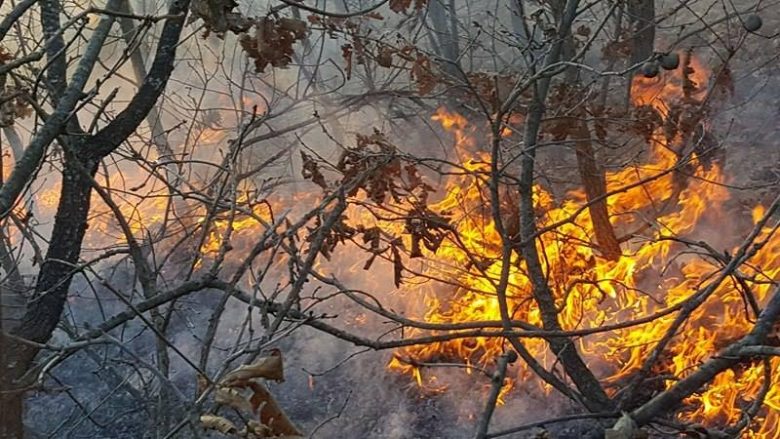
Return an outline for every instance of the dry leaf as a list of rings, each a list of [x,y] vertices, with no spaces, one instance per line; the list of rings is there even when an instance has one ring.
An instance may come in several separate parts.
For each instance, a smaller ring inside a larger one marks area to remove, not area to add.
[[[269,427],[264,425],[259,422],[252,420],[248,420],[246,427],[239,432],[239,436],[248,437],[260,437],[258,438],[272,437],[272,433]]]
[[[378,52],[376,59],[377,63],[381,66],[387,68],[392,67],[393,59],[393,49],[386,47],[382,47]]]
[[[256,378],[262,378],[272,380],[279,382],[284,381],[282,356],[280,351],[276,349],[272,351],[270,356],[263,357],[254,363],[249,365],[243,365],[229,373],[219,382],[221,386],[229,387],[242,386],[247,381]]]
[[[199,396],[203,394],[208,387],[208,381],[206,377],[200,374],[197,376],[196,387],[196,394]]]
[[[226,405],[241,411],[252,412],[253,408],[249,400],[236,389],[224,387],[221,387],[217,389],[215,397],[215,402]]]
[[[642,431],[639,430],[634,420],[625,413],[616,423],[613,427],[605,430],[605,439],[639,439],[642,435]]]
[[[238,430],[232,422],[222,417],[214,415],[201,415],[200,420],[203,428],[207,429],[216,430],[224,434],[232,434],[237,432]]]
[[[265,386],[258,382],[249,382],[247,386],[254,392],[250,399],[252,405],[255,411],[259,413],[259,417],[262,424],[268,427],[274,436],[301,436],[302,434],[292,423],[286,415],[281,409]]]

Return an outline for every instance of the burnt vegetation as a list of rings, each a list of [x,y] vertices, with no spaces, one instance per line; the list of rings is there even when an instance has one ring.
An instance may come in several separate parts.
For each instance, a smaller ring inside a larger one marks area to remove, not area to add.
[[[70,2],[0,0],[0,439],[50,437],[241,438],[366,437],[519,438],[778,437],[780,433],[780,214],[780,142],[776,125],[780,4],[775,0],[537,0],[352,0],[340,2],[199,0]]]

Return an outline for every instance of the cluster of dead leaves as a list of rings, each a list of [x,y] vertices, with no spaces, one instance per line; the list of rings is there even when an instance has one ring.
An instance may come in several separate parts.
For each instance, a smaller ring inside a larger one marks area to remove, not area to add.
[[[683,94],[679,99],[667,103],[667,111],[663,115],[648,105],[634,108],[634,130],[645,137],[649,142],[653,132],[661,128],[667,143],[680,157],[694,152],[706,168],[714,161],[722,159],[723,152],[708,125],[709,121],[734,94],[734,82],[728,65],[722,65],[710,79],[711,85],[705,89],[703,84],[698,84],[694,79],[695,70],[691,63],[692,55],[689,51],[682,56],[682,84]]]
[[[289,18],[277,18],[265,17],[254,21],[253,34],[244,34],[240,39],[240,43],[247,55],[254,60],[255,68],[258,73],[263,73],[268,65],[275,67],[286,67],[291,62],[294,51],[293,47],[296,42],[304,39],[307,35],[308,31],[306,23],[300,20]]]
[[[25,90],[10,86],[6,86],[7,78],[7,74],[0,74],[0,127],[8,127],[13,125],[15,120],[27,117],[32,114],[32,110],[29,104],[24,98],[26,94]],[[3,65],[14,59],[13,55],[8,52],[4,47],[0,46],[0,65]]]
[[[311,26],[319,26],[325,30],[330,38],[337,38],[338,34],[362,35],[364,32],[364,24],[371,21],[384,20],[383,16],[375,11],[358,16],[352,17],[334,17],[314,15],[307,16],[307,19]]]
[[[221,37],[228,31],[237,34],[248,31],[252,24],[252,20],[233,10],[239,5],[233,0],[194,0],[191,4],[191,14],[189,18],[190,22],[199,19],[203,20],[207,36],[212,32]]]
[[[240,427],[226,417],[215,414],[205,414],[200,417],[202,427],[208,430],[214,430],[228,436],[254,439],[269,438],[301,439],[302,434],[286,415],[261,380],[284,381],[281,351],[274,349],[269,356],[264,357],[249,365],[243,365],[225,375],[216,385],[214,401],[217,405],[231,409],[238,414],[244,425]],[[198,393],[202,394],[208,387],[205,379],[201,376],[198,381]]]
[[[268,65],[275,67],[286,67],[291,62],[295,43],[304,39],[308,33],[308,27],[305,21],[292,18],[268,15],[260,18],[249,18],[234,10],[238,5],[235,0],[195,0],[191,7],[192,12],[191,20],[202,19],[206,29],[204,38],[212,32],[222,38],[227,31],[238,35],[241,46],[249,58],[254,60],[255,68],[258,73],[264,72]]]
[[[353,65],[364,65],[370,56],[372,57],[371,48],[375,43],[366,36],[371,33],[372,29],[365,26],[366,22],[385,19],[382,15],[375,12],[371,12],[357,17],[351,17],[347,18],[339,17],[324,17],[310,14],[307,18],[311,26],[320,26],[326,31],[330,38],[335,39],[339,35],[343,35],[347,42],[341,45],[342,53],[345,63],[345,75],[348,80],[352,78]]]
[[[25,92],[12,87],[8,87],[0,91],[0,127],[7,127],[12,126],[17,119],[22,119],[32,115],[32,108],[24,98]]]
[[[427,4],[427,0],[390,0],[389,5],[390,9],[394,12],[399,13],[406,13],[412,5],[415,12],[419,12],[425,8]]]
[[[363,268],[367,271],[380,255],[393,263],[395,286],[400,286],[405,269],[402,255],[408,251],[409,258],[423,257],[422,248],[435,253],[451,229],[448,214],[435,212],[427,206],[429,195],[436,189],[425,181],[414,163],[404,160],[397,150],[380,131],[375,130],[371,135],[357,135],[356,146],[344,150],[333,171],[341,176],[334,184],[330,184],[321,170],[322,164],[307,153],[300,153],[303,160],[303,177],[315,183],[327,193],[339,186],[351,188],[346,195],[350,198],[349,202],[380,209],[390,204],[395,214],[403,210],[405,214],[397,218],[404,223],[404,234],[410,237],[411,249],[405,248],[402,236],[395,236],[377,227],[349,223],[347,217],[342,215],[331,227],[320,251],[328,259],[338,245],[351,241],[360,244],[370,255]],[[315,227],[309,229],[309,241],[322,227],[322,218],[330,216],[324,212],[316,221]]]
[[[370,50],[365,50],[379,66],[387,68],[394,67],[399,67],[408,70],[412,82],[416,85],[418,93],[422,95],[430,94],[438,84],[442,83],[444,77],[439,72],[431,61],[430,57],[415,47],[410,45],[406,45],[401,47],[396,47],[380,42],[375,42]]]

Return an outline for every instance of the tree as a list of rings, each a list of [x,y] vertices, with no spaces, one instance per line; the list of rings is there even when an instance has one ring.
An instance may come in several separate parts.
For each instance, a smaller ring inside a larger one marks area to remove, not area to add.
[[[481,373],[456,379],[486,385],[484,408],[465,430],[479,438],[497,437],[532,428],[539,422],[499,430],[495,422],[514,386],[567,402],[570,412],[542,423],[601,420],[587,428],[621,438],[635,437],[648,424],[713,436],[774,433],[770,388],[777,374],[775,325],[778,321],[776,199],[748,197],[742,164],[733,165],[733,149],[718,143],[727,130],[721,127],[744,73],[763,64],[744,60],[763,35],[760,18],[774,19],[769,5],[730,5],[709,16],[712,4],[559,0],[511,3],[398,1],[344,2],[333,9],[284,0],[259,8],[228,2],[175,0],[166,8],[114,0],[88,7],[48,0],[0,5],[6,16],[0,24],[3,152],[12,151],[14,163],[0,187],[2,287],[0,353],[0,437],[82,434],[175,437],[302,435],[301,431],[338,430],[349,396],[338,411],[317,412],[325,422],[285,415],[302,411],[283,392],[296,387],[307,353],[319,356],[327,339],[383,353],[388,372],[413,376],[421,388],[448,380],[438,368],[457,366]],[[33,415],[46,401],[64,401],[74,412],[47,423]],[[706,234],[707,222],[734,220],[734,238]],[[292,369],[292,384],[268,388],[263,380],[281,380]],[[107,388],[94,405],[78,392]],[[140,412],[122,421],[108,404]],[[94,376],[80,380],[87,364],[98,366]],[[768,194],[777,184],[759,181]]]
[[[114,14],[122,4],[119,0],[108,3],[72,76],[68,78],[65,58],[63,53],[64,43],[60,21],[60,4],[56,2],[41,2],[41,24],[48,43],[45,48],[51,68],[45,77],[54,108],[17,161],[11,174],[0,190],[1,209],[4,218],[10,214],[19,196],[38,167],[47,147],[57,138],[62,149],[63,163],[61,191],[51,239],[35,285],[34,296],[17,326],[10,331],[11,338],[3,334],[3,362],[1,420],[3,437],[22,437],[22,401],[24,385],[18,381],[29,371],[40,344],[48,341],[60,319],[74,271],[77,265],[85,232],[87,228],[93,182],[100,161],[111,153],[134,132],[155,104],[163,91],[173,68],[176,51],[189,2],[173,2],[161,34],[156,56],[148,74],[127,107],[108,124],[93,134],[83,131],[73,113],[83,96],[86,84],[99,58],[102,47],[116,18]]]

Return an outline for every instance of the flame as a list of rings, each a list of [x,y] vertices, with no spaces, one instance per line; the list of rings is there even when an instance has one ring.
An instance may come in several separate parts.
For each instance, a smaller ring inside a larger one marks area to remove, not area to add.
[[[616,262],[601,258],[592,239],[593,233],[588,210],[578,213],[586,198],[582,191],[571,191],[565,201],[559,202],[541,186],[534,189],[540,228],[561,223],[554,231],[542,234],[537,244],[561,310],[559,318],[564,329],[596,328],[640,318],[682,302],[703,285],[707,285],[720,267],[709,259],[692,255],[680,256],[680,245],[667,237],[684,237],[694,232],[705,217],[718,218],[720,208],[729,197],[719,165],[704,166],[693,156],[693,177],[682,187],[671,170],[679,160],[673,145],[660,130],[651,137],[651,151],[644,163],[607,174],[607,192],[618,192],[607,199],[615,230],[631,233],[635,236],[623,245],[623,255]],[[426,255],[425,277],[453,280],[454,291],[447,294],[424,290],[426,311],[422,318],[425,322],[447,324],[501,319],[493,282],[498,279],[502,263],[499,252],[501,242],[491,216],[481,207],[486,203],[485,182],[475,175],[453,177],[446,185],[446,196],[431,208],[437,212],[457,212],[453,222],[461,244],[446,243],[434,254]],[[751,327],[738,287],[730,279],[717,288],[711,299],[693,313],[688,324],[667,350],[658,373],[682,378],[725,346],[745,334]],[[676,316],[672,313],[647,324],[581,339],[579,347],[587,362],[603,373],[601,378],[610,391],[641,366]],[[688,400],[681,420],[726,425],[735,423],[742,417],[739,407],[758,393],[764,376],[761,363],[720,374],[711,384]],[[477,338],[410,347],[397,351],[387,368],[411,375],[422,388],[430,385],[437,376],[415,365],[447,358],[488,368],[506,348],[499,338]],[[691,58],[688,84],[677,74],[651,80],[640,77],[633,85],[634,105],[649,105],[665,117],[676,98],[702,99],[705,93],[708,73],[699,59]],[[765,229],[763,239],[767,241],[743,273],[760,303],[766,302],[771,284],[780,270],[780,240]],[[522,261],[514,257],[510,262],[509,308],[515,311],[513,318],[541,326],[538,308],[531,299],[531,286]],[[767,410],[749,433],[750,437],[780,438],[780,389],[773,385],[766,397]],[[453,134],[459,156],[473,150],[475,135],[462,116],[440,109],[432,118]],[[527,349],[548,368],[556,361],[541,340],[525,340]],[[487,170],[489,160],[483,153],[463,165],[468,170]],[[529,372],[520,364],[515,377],[502,392],[502,398],[520,380],[527,380]],[[763,215],[764,207],[756,206],[751,214],[755,223]],[[780,362],[772,360],[772,375],[780,373]],[[661,386],[670,387],[675,381],[667,380]],[[486,262],[476,268],[474,259]]]
[[[716,163],[706,167],[694,156],[691,160],[691,177],[681,186],[672,169],[679,165],[674,143],[660,129],[650,137],[650,149],[642,162],[607,174],[608,207],[615,230],[632,238],[623,243],[623,254],[617,261],[602,259],[595,243],[584,191],[572,190],[562,202],[541,186],[535,187],[535,204],[540,228],[559,225],[538,238],[537,246],[560,310],[559,319],[564,330],[596,328],[642,318],[679,303],[711,280],[721,267],[709,258],[680,252],[680,244],[667,237],[688,237],[710,218],[720,216],[719,207],[730,198],[722,170]],[[448,215],[455,239],[446,239],[435,252],[427,252],[416,271],[423,278],[443,281],[402,285],[400,293],[409,304],[408,314],[426,322],[440,324],[501,320],[494,284],[502,273],[501,240],[490,211],[485,173],[490,170],[490,155],[477,151],[478,132],[463,116],[440,107],[431,118],[452,134],[460,172],[454,173],[444,182],[441,199],[428,206],[431,211]],[[657,374],[682,378],[730,342],[744,335],[752,326],[736,281],[727,279],[692,316],[682,332],[670,343]],[[579,350],[611,393],[641,366],[676,316],[672,313],[650,323],[579,339]],[[468,371],[479,369],[490,370],[507,347],[501,339],[477,337],[403,348],[396,351],[386,367],[409,376],[417,385],[431,392],[444,392],[447,386],[428,363],[461,361]],[[710,424],[733,424],[743,416],[739,408],[758,394],[765,374],[761,362],[720,374],[712,383],[688,400],[680,420]],[[271,223],[276,208],[298,204],[312,206],[311,196],[255,201],[248,192],[238,192],[235,199],[235,213],[219,213],[206,225],[207,211],[197,211],[207,235],[200,250],[203,255],[218,254],[229,229],[231,243],[249,242]],[[668,72],[655,79],[637,78],[632,86],[633,104],[650,106],[665,118],[673,102],[680,99],[701,100],[706,92],[708,72],[699,59],[690,58],[688,79]],[[758,239],[767,241],[741,272],[760,303],[764,303],[780,271],[780,240],[767,228]],[[169,199],[152,188],[117,201],[136,235],[164,221]],[[514,319],[541,326],[540,312],[532,298],[532,290],[523,261],[515,255],[510,261],[507,297]],[[765,398],[766,408],[745,437],[780,438],[780,387],[772,386]],[[380,219],[362,209],[359,201],[345,212],[348,224],[379,227],[390,236],[403,236],[405,247],[412,246],[401,222]],[[520,361],[512,367],[499,396],[500,404],[521,383],[538,386],[545,393],[553,390],[532,378],[533,374]],[[524,339],[525,348],[547,369],[557,362],[542,339]],[[91,233],[116,231],[105,218],[112,213],[98,201],[90,225]],[[38,193],[39,204],[55,209],[57,186]],[[223,140],[225,132],[206,127],[200,140],[213,143]],[[499,134],[507,137],[523,119],[516,116]],[[751,212],[754,224],[764,215],[765,207],[758,205]],[[515,202],[505,194],[502,208],[514,214]],[[780,361],[771,361],[773,379],[780,377]],[[352,273],[362,273],[362,260],[346,267]],[[353,319],[356,327],[367,323],[365,314]],[[673,380],[660,382],[661,388],[673,385]],[[419,301],[424,311],[414,315]],[[108,179],[114,187],[121,182]]]

